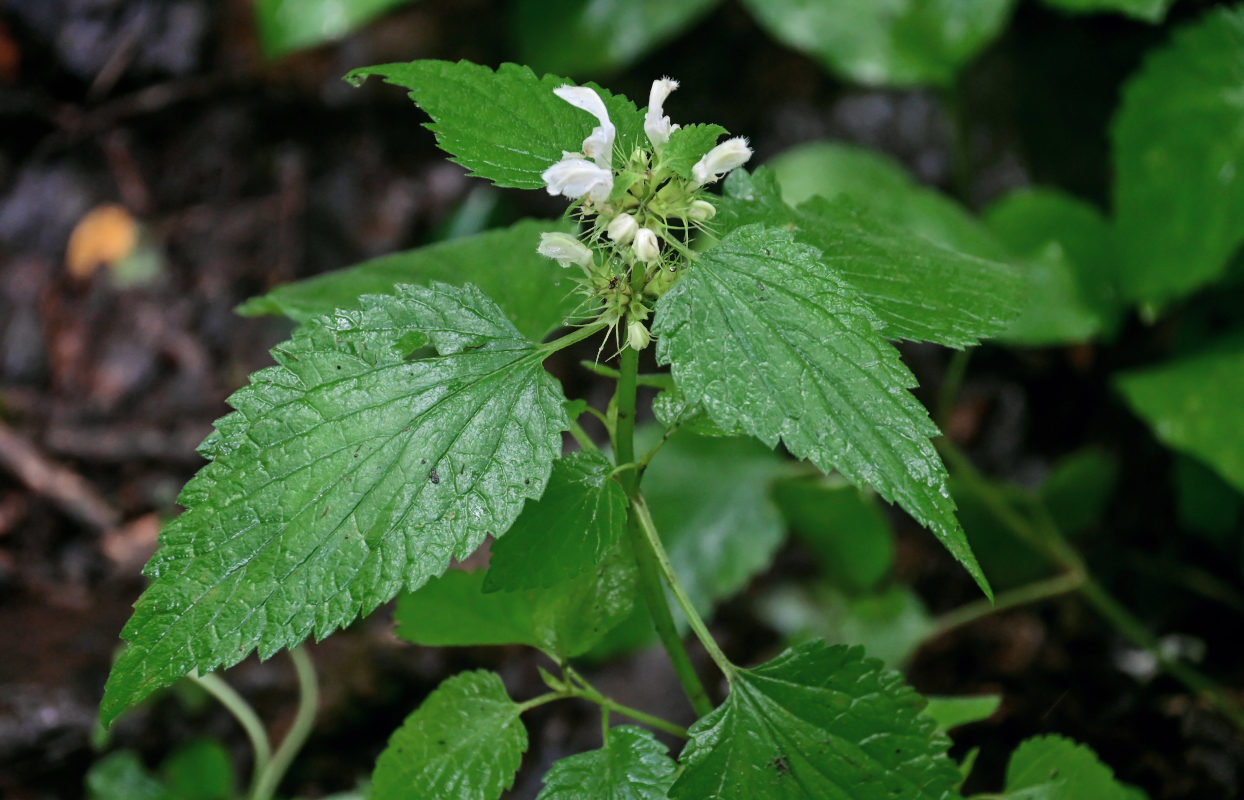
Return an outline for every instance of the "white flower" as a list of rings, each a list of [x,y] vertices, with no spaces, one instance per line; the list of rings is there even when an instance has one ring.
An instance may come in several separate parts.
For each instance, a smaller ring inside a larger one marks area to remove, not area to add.
[[[629,214],[623,213],[613,219],[606,229],[606,233],[610,239],[624,246],[634,240],[638,227],[635,217]]]
[[[715,207],[709,202],[702,200],[695,200],[690,205],[685,215],[689,219],[702,222],[712,219],[716,212]]]
[[[633,350],[640,351],[647,347],[651,339],[650,333],[643,323],[635,319],[631,319],[628,323],[628,335],[627,339],[628,345]]]
[[[717,179],[748,161],[753,153],[745,137],[735,137],[716,146],[701,158],[692,169],[692,189],[698,188]]]
[[[642,227],[636,232],[633,246],[636,258],[642,262],[648,263],[658,260],[660,256],[659,241],[654,231],[646,227]]]
[[[577,199],[585,195],[597,203],[602,203],[608,199],[613,187],[613,175],[611,170],[571,153],[564,153],[563,159],[545,170],[541,176],[550,195],[563,195],[572,199]]]
[[[677,89],[680,83],[666,76],[653,82],[650,92],[648,107],[645,115],[644,130],[653,145],[659,150],[668,140],[672,131],[677,129],[679,125],[671,125],[669,117],[663,114],[663,104],[673,90]]]
[[[616,129],[609,117],[606,107],[597,93],[592,88],[566,85],[553,90],[556,95],[577,108],[593,114],[600,123],[583,142],[583,153],[605,169],[610,169],[614,142],[616,135]]]
[[[548,233],[541,233],[541,239],[537,249],[539,254],[545,257],[556,261],[563,267],[569,267],[572,263],[586,268],[593,262],[593,252],[573,236],[565,233],[558,232]]]

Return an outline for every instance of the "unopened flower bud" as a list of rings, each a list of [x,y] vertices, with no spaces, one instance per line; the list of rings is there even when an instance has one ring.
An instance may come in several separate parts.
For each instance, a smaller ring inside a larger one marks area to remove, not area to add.
[[[696,188],[712,182],[748,161],[753,153],[744,137],[735,137],[714,147],[695,164],[692,170],[692,188]]]
[[[547,233],[541,233],[541,239],[537,249],[539,254],[556,261],[563,267],[569,267],[572,263],[586,268],[593,260],[593,252],[572,235],[559,232]]]
[[[686,218],[691,220],[703,222],[710,220],[715,216],[716,210],[712,204],[703,200],[695,200],[690,205],[687,211]]]
[[[650,228],[642,227],[636,232],[633,246],[636,258],[640,261],[647,263],[660,259],[660,250],[658,237]]]
[[[613,219],[607,227],[606,232],[609,238],[621,245],[626,245],[634,240],[638,229],[638,225],[634,217],[630,214],[622,213]]]
[[[631,319],[628,324],[627,333],[627,342],[629,347],[634,350],[640,351],[647,347],[651,340],[651,336],[645,325],[637,319]]]

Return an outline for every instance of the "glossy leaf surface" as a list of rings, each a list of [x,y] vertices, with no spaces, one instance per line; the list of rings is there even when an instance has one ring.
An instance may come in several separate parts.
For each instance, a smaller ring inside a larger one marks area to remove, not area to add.
[[[443,682],[395,732],[377,762],[370,796],[387,800],[423,800],[432,796],[462,800],[496,800],[511,786],[527,745],[527,733],[519,717],[520,707],[511,700],[497,674],[481,670],[457,675]]]
[[[477,289],[440,285],[402,288],[398,295],[365,297],[361,309],[313,319],[273,352],[281,365],[260,371],[229,400],[238,411],[221,420],[200,451],[212,461],[188,484],[179,501],[189,509],[166,528],[146,573],[154,578],[122,634],[130,643],[113,668],[100,715],[107,722],[132,703],[194,669],[204,672],[232,665],[256,648],[265,657],[314,635],[321,638],[393,597],[401,588],[414,589],[475,550],[487,535],[506,531],[526,500],[541,495],[567,423],[560,387],[540,366],[544,355],[521,336]],[[437,355],[407,358],[430,345]]]
[[[901,676],[882,667],[878,661],[864,658],[862,649],[814,642],[786,652],[772,661],[750,670],[740,670],[725,703],[691,726],[691,738],[679,759],[685,768],[669,794],[676,800],[727,800],[833,798],[860,800],[942,800],[951,795],[960,775],[945,754],[949,741],[935,731],[933,721],[919,715],[925,701],[902,682]]]
[[[545,188],[540,174],[563,158],[563,152],[581,152],[583,141],[598,124],[596,118],[556,96],[553,90],[572,82],[550,74],[540,79],[530,68],[506,63],[495,70],[468,62],[425,60],[362,68],[350,72],[346,79],[358,84],[370,76],[380,76],[387,82],[409,89],[411,98],[433,121],[426,126],[436,134],[438,145],[474,176],[488,179],[499,186],[532,189]],[[643,135],[643,117],[629,100],[592,85],[604,102],[617,133],[615,153],[629,154]]]
[[[741,428],[771,447],[782,441],[795,456],[809,459],[825,472],[836,469],[855,484],[873,486],[886,501],[896,502],[934,533],[988,593],[987,584],[956,521],[941,460],[928,438],[939,434],[924,409],[908,391],[916,382],[900,361],[896,350],[880,335],[881,324],[862,297],[832,271],[819,251],[796,242],[790,232],[753,225],[738,229],[704,255],[656,305],[657,361],[670,364],[676,385],[724,429]]]
[[[667,748],[648,731],[634,726],[618,726],[610,729],[607,743],[602,748],[561,759],[555,762],[544,777],[544,786],[536,800],[665,800],[677,765],[667,754]]]

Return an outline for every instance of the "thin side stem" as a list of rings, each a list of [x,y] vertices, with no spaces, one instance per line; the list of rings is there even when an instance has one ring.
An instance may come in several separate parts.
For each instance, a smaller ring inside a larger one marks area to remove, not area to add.
[[[271,758],[271,746],[263,725],[249,703],[218,675],[213,673],[202,676],[193,674],[188,676],[225,707],[239,723],[247,735],[253,751],[252,794],[257,786],[261,775],[267,768]]]
[[[597,704],[603,709],[603,716],[607,719],[609,711],[613,711],[641,722],[655,728],[685,739],[690,737],[688,731],[682,727],[647,713],[620,703],[604,695],[575,670],[568,667],[566,671],[580,697]]]
[[[938,426],[942,431],[946,431],[957,400],[960,393],[971,353],[968,349],[954,351],[946,367],[938,393],[936,419]]]
[[[570,422],[569,431],[573,437],[583,450],[598,450],[597,446],[578,422],[572,419]]]
[[[539,345],[539,349],[547,356],[555,352],[566,348],[593,335],[607,327],[606,323],[596,322],[584,326],[552,341]]]
[[[518,705],[518,713],[520,714],[547,703],[566,698],[576,696],[574,692],[567,690],[551,692],[533,698]]]
[[[293,723],[261,776],[252,795],[252,800],[270,800],[274,795],[280,783],[293,760],[305,743],[313,726],[319,703],[319,691],[315,668],[304,647],[299,646],[287,651],[297,675],[299,703]]]
[[[935,627],[929,638],[939,636],[949,631],[1002,611],[1072,592],[1084,586],[1086,579],[1082,572],[1069,572],[997,594],[993,603],[985,599],[969,603],[940,616],[934,622]]]
[[[645,540],[657,562],[659,568],[676,600],[686,617],[691,628],[712,659],[731,684],[734,680],[736,669],[722,651],[688,597],[679,580],[660,539],[642,496],[637,494],[631,501],[631,506]]]

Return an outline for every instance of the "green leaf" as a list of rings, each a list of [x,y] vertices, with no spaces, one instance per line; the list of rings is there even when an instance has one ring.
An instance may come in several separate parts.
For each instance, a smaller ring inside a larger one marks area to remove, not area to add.
[[[756,225],[737,229],[706,254],[656,303],[657,362],[670,365],[676,385],[725,429],[740,427],[773,448],[781,440],[796,457],[809,459],[825,472],[836,469],[856,485],[869,484],[888,502],[896,502],[932,531],[989,594],[988,586],[955,519],[944,467],[929,438],[940,434],[908,389],[917,384],[892,346],[879,335],[880,323],[853,289],[827,268],[821,252],[795,242],[789,232]]]
[[[823,479],[801,479],[778,482],[774,488],[773,497],[794,533],[816,556],[823,573],[832,581],[849,591],[863,592],[873,588],[890,572],[894,558],[893,534],[884,513],[871,496],[853,486],[832,484]]]
[[[940,800],[950,795],[959,778],[958,768],[944,755],[950,742],[934,731],[933,721],[919,715],[925,701],[877,661],[864,658],[862,649],[812,642],[753,669],[739,671],[726,702],[690,727],[691,738],[680,757],[684,770],[670,791],[671,798],[739,800],[823,797],[861,800]]]
[[[136,754],[130,751],[119,751],[111,754],[91,767],[85,778],[88,800],[175,800],[175,796],[169,793],[161,783],[147,771]]]
[[[866,85],[908,86],[919,85],[950,86],[957,72],[1005,28],[1015,0],[889,0],[883,3],[851,0],[744,0],[745,7],[775,39],[818,60],[823,66],[846,79]]]
[[[923,714],[936,722],[937,730],[946,731],[959,726],[988,719],[996,712],[1001,703],[1001,698],[998,694],[966,697],[929,697]]]
[[[869,655],[892,667],[902,666],[935,628],[933,620],[923,602],[912,590],[900,584],[894,584],[871,593],[848,595],[827,584],[802,585],[787,583],[780,584],[761,596],[757,605],[758,612],[767,625],[785,636],[788,642],[798,643],[813,639],[823,639],[830,643],[861,645]]]
[[[1077,534],[1102,522],[1118,481],[1118,464],[1114,458],[1100,449],[1090,447],[1068,455],[1053,465],[1038,491],[1038,496],[1061,531],[1066,534]]]
[[[726,180],[726,196],[719,200],[716,222],[724,232],[753,222],[793,230],[797,240],[823,251],[824,264],[852,286],[884,324],[884,333],[890,338],[935,342],[958,348],[975,342],[1001,330],[1019,309],[1022,280],[1011,266],[942,247],[911,233],[903,221],[893,224],[858,206],[853,199],[813,197],[795,210],[782,203],[773,173],[764,167],[750,176],[739,168]]]
[[[716,603],[743,589],[751,578],[768,567],[786,535],[781,516],[769,497],[768,488],[784,464],[772,451],[749,439],[699,437],[680,431],[666,444],[649,465],[643,481],[644,492],[651,515],[681,582],[696,608],[707,615]],[[641,432],[641,443],[657,439],[655,428]]]
[[[1054,189],[1026,189],[1012,192],[987,209],[984,219],[992,232],[1024,262],[1025,309],[998,338],[1017,344],[1044,345],[1082,341],[1115,331],[1120,321],[1123,306],[1118,287],[1119,262],[1113,246],[1114,232],[1097,208]]]
[[[261,371],[229,400],[238,411],[221,420],[200,451],[212,461],[186,486],[179,501],[189,510],[167,527],[146,573],[154,578],[121,635],[131,643],[113,667],[100,713],[105,725],[131,704],[193,670],[206,671],[235,664],[256,648],[264,658],[313,634],[319,639],[393,597],[402,588],[414,589],[445,570],[451,558],[468,557],[488,534],[500,535],[517,516],[524,501],[541,495],[567,424],[560,387],[540,366],[547,353],[527,343],[478,289],[435,284],[430,287],[400,287],[398,295],[364,297],[361,309],[313,319],[273,351],[281,365]],[[440,355],[413,360],[406,356],[429,343]]]
[[[436,796],[458,800],[495,800],[512,785],[528,743],[526,731],[520,719],[521,707],[510,699],[498,675],[486,670],[461,673],[443,682],[395,732],[376,762],[371,796],[388,800],[422,800]]]
[[[599,123],[590,113],[580,110],[553,94],[555,89],[571,82],[550,74],[540,78],[527,67],[503,63],[497,71],[465,61],[456,62],[427,60],[360,68],[345,77],[357,85],[370,76],[379,76],[389,83],[409,89],[411,98],[434,120],[426,126],[436,134],[438,145],[474,176],[488,179],[499,186],[530,189],[545,188],[541,175],[551,165],[561,160],[564,151],[581,152],[583,141]],[[617,131],[614,153],[630,154],[643,135],[643,118],[632,102],[592,84],[586,84],[598,92]]]
[[[669,40],[707,14],[721,0],[682,0],[673,3],[662,0],[516,0],[513,6],[513,23],[511,29],[516,38],[521,61],[539,70],[571,75],[594,75],[624,67]]]
[[[1185,295],[1221,276],[1244,237],[1244,91],[1244,7],[1210,10],[1199,22],[1179,28],[1168,45],[1150,54],[1138,74],[1124,87],[1121,107],[1113,124],[1115,175],[1114,197],[1126,280],[1125,290],[1132,299],[1159,303]]]
[[[268,57],[274,57],[341,38],[362,27],[388,10],[411,2],[411,0],[255,0],[254,13],[260,41]]]
[[[612,478],[612,463],[597,451],[578,451],[556,462],[541,500],[528,503],[507,533],[492,545],[490,566],[484,586],[486,591],[529,589],[547,587],[596,568],[621,538],[626,526],[627,498],[620,484]]]
[[[342,308],[358,308],[362,295],[392,293],[396,284],[424,284],[438,280],[458,287],[471,282],[490,297],[497,298],[497,304],[522,335],[539,340],[571,318],[582,300],[566,270],[535,252],[542,232],[553,231],[573,232],[574,226],[568,222],[523,220],[511,227],[380,257],[358,265],[278,287],[267,294],[247,301],[237,310],[244,315],[284,314],[300,322]]]
[[[1082,14],[1093,13],[1116,12],[1131,17],[1153,23],[1161,22],[1175,0],[1043,0],[1046,4],[1069,12]]]
[[[1235,341],[1213,351],[1184,358],[1155,367],[1121,374],[1116,379],[1116,383],[1134,412],[1148,423],[1159,440],[1168,446],[1197,458],[1207,464],[1238,490],[1244,491],[1244,400],[1244,341]]]
[[[717,144],[719,138],[729,132],[725,128],[714,124],[694,124],[680,127],[672,132],[661,152],[661,163],[682,177],[690,180],[693,166]]]
[[[664,800],[673,781],[676,764],[667,756],[667,748],[648,731],[634,726],[618,726],[610,729],[603,748],[560,759],[555,762],[544,777],[544,786],[536,800]]]
[[[219,741],[211,739],[200,739],[189,742],[180,747],[161,764],[160,771],[172,796],[185,800],[230,800],[235,794],[235,776],[229,753]]]
[[[859,208],[895,227],[955,251],[995,261],[1008,261],[1012,255],[979,220],[960,204],[939,192],[921,185],[902,165],[887,156],[866,148],[834,142],[821,141],[798,146],[782,153],[767,163],[779,185],[782,200],[793,208],[819,195],[829,201],[846,196]],[[759,182],[761,175],[755,174],[752,179]]]
[[[538,648],[556,659],[574,657],[587,651],[631,614],[637,589],[637,576],[632,553],[624,540],[593,570],[544,589],[512,592],[485,592],[485,573],[452,571],[414,592],[400,595],[395,615],[398,636],[417,644],[431,646],[462,646],[523,644]]]
[[[1116,781],[1110,768],[1101,763],[1090,748],[1059,736],[1049,735],[1027,739],[1013,752],[1006,774],[1006,791],[1013,800],[1132,800],[1134,789]]]

